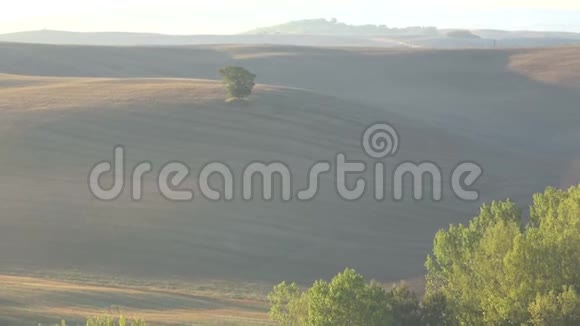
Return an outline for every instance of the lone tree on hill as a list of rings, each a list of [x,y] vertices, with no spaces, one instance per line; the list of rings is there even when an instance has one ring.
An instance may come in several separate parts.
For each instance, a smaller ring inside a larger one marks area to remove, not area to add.
[[[229,66],[220,69],[219,72],[223,78],[226,88],[231,99],[242,99],[246,98],[250,96],[255,85],[255,81],[256,75],[241,67],[235,66]]]

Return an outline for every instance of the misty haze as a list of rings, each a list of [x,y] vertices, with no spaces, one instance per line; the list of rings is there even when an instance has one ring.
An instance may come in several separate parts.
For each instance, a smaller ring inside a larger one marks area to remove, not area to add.
[[[90,10],[73,1],[30,1],[2,6],[0,36],[0,325],[380,325],[415,326],[454,325],[580,325],[580,33],[580,4],[566,1],[476,1],[470,5],[448,0],[441,3],[387,4],[376,1],[248,1],[140,3],[103,1]],[[433,11],[432,18],[418,12]]]

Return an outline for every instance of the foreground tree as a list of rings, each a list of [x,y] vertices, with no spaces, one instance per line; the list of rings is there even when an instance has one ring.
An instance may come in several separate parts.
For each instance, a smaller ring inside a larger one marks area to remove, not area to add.
[[[87,317],[85,326],[145,326],[147,325],[145,321],[141,319],[129,319],[121,315],[117,318],[112,316],[106,315],[100,315],[102,316]]]
[[[255,85],[255,81],[256,75],[241,67],[233,66],[229,66],[223,68],[218,71],[222,77],[227,90],[230,97],[230,99],[236,99],[238,100],[246,98],[250,96]]]
[[[270,310],[269,314],[271,319],[281,325],[287,326],[296,325],[301,325],[306,313],[302,309],[302,302],[300,301],[302,294],[299,288],[295,283],[289,284],[283,282],[273,287],[275,288],[268,294],[268,300],[270,304]]]
[[[270,313],[271,319],[281,325],[338,326],[345,326],[349,325],[356,326],[388,326],[393,324],[387,292],[380,286],[372,282],[367,284],[363,277],[351,269],[347,269],[342,273],[338,274],[329,282],[321,280],[315,282],[312,287],[301,293],[295,284],[282,283],[275,287],[268,297],[271,306]]]
[[[406,284],[402,283],[394,286],[388,294],[388,300],[393,312],[394,324],[396,326],[421,325],[421,309],[419,300],[415,293],[411,291]]]
[[[425,296],[421,304],[421,325],[430,326],[453,326],[457,325],[457,323],[450,311],[449,308],[446,296],[439,292],[431,293]]]
[[[497,202],[483,206],[479,215],[467,225],[451,226],[448,230],[440,231],[435,237],[433,253],[427,260],[427,295],[436,294],[444,296],[455,322],[462,325],[580,325],[580,303],[577,292],[580,286],[580,185],[565,191],[548,188],[544,194],[535,195],[530,211],[530,222],[524,227],[521,222],[521,212],[511,201]]]
[[[557,294],[553,291],[544,295],[538,295],[533,303],[529,306],[528,310],[531,318],[530,324],[538,326],[563,325],[578,325],[580,310],[580,298],[574,289],[570,287],[564,287],[561,293]]]

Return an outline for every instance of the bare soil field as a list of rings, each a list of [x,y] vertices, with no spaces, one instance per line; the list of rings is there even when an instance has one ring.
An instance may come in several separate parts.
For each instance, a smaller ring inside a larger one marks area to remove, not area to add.
[[[173,323],[212,323],[221,319],[265,324],[264,289],[285,279],[306,285],[317,278],[328,278],[348,266],[382,282],[420,279],[435,231],[452,223],[464,222],[476,215],[481,202],[510,197],[525,207],[531,194],[551,185],[563,187],[580,182],[580,120],[578,87],[580,47],[545,50],[462,50],[315,48],[287,46],[115,47],[62,46],[0,43],[0,206],[0,257],[1,315],[21,321],[53,321],[38,318],[89,314],[118,306],[156,322],[174,316]],[[126,146],[128,169],[143,160],[152,161],[155,171],[168,161],[183,161],[193,169],[187,185],[194,185],[199,170],[209,161],[225,161],[237,172],[252,161],[283,161],[293,169],[297,190],[306,186],[308,169],[317,160],[331,160],[341,151],[351,160],[373,161],[362,152],[359,141],[366,126],[384,120],[396,127],[401,137],[400,152],[386,163],[434,161],[443,169],[447,188],[450,170],[461,161],[476,161],[485,171],[477,186],[482,198],[477,202],[462,202],[446,191],[443,201],[422,200],[390,201],[376,201],[371,196],[352,202],[341,200],[334,191],[332,174],[322,176],[320,196],[309,202],[272,200],[212,202],[197,194],[192,202],[176,203],[161,198],[152,176],[145,179],[143,201],[132,201],[127,190],[116,201],[104,202],[92,197],[86,182],[90,168],[99,161],[111,160],[114,145]],[[193,284],[224,282],[228,284],[261,284],[240,299],[192,290],[163,290],[163,285],[138,285],[67,279],[70,270],[80,275],[102,275],[106,278],[165,280]],[[232,64],[245,66],[259,76],[255,93],[245,105],[228,104],[216,70]],[[37,275],[44,270],[54,271],[54,279]],[[33,302],[33,308],[22,310],[22,302]]]

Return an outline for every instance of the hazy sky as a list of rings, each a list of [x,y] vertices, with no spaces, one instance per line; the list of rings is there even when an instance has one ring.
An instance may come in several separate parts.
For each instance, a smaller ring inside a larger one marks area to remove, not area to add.
[[[48,29],[78,31],[115,31],[148,32],[179,34],[229,34],[242,32],[250,29],[299,19],[322,18],[336,18],[341,21],[352,24],[383,24],[395,27],[416,25],[446,27],[519,29],[580,31],[580,0],[442,0],[438,1],[398,0],[290,0],[283,1],[271,0],[166,0],[160,1],[138,0],[108,0],[92,1],[70,0],[5,0],[0,7],[0,33],[30,30]]]

